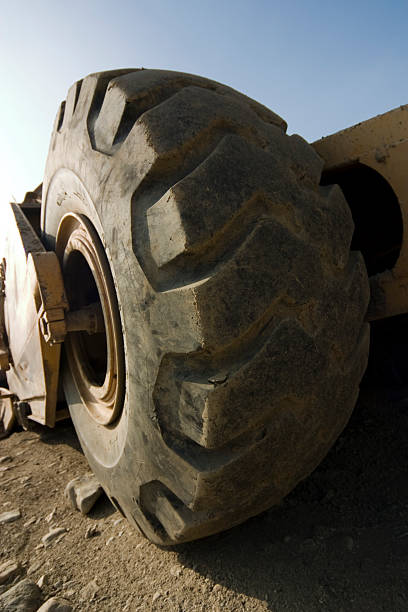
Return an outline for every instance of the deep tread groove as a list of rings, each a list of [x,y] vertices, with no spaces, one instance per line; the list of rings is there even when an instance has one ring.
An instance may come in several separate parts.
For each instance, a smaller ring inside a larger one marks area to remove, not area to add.
[[[76,82],[76,86],[75,97],[73,107],[73,113],[75,112],[80,94],[83,81],[83,79],[80,80]]]
[[[236,102],[247,107],[247,112],[253,114],[263,124],[278,126],[281,130],[286,130],[286,123],[278,116],[266,108],[232,89],[211,81],[192,75],[180,73],[167,73],[169,78],[164,77],[160,80],[160,71],[151,70],[146,72],[147,79],[153,77],[153,82],[149,88],[141,91],[136,86],[134,90],[134,82],[129,81],[126,74],[122,74],[110,81],[109,85],[104,91],[102,100],[98,97],[98,103],[95,107],[99,116],[92,124],[92,129],[98,122],[101,130],[99,137],[95,138],[93,128],[92,135],[93,148],[107,154],[112,154],[126,138],[136,121],[145,113],[166,102],[181,91],[192,87],[213,92],[220,96],[231,98]],[[119,124],[110,124],[111,114],[111,107],[121,107]],[[109,125],[109,134],[104,134],[107,125]],[[108,118],[106,122],[104,116],[105,106]],[[125,97],[118,98],[122,89]]]
[[[57,117],[57,124],[56,131],[60,133],[63,124],[65,111],[66,101],[62,101],[60,105],[59,111]]]
[[[87,126],[92,148],[98,150],[95,141],[95,124],[101,109],[107,91],[111,82],[115,77],[134,72],[138,70],[133,69],[129,69],[129,71],[124,70],[114,71],[92,75],[89,76],[97,78],[97,82],[92,100],[89,109],[87,120]]]
[[[186,247],[184,251],[171,257],[160,266],[161,254],[153,256],[151,238],[159,244],[174,244],[166,222],[166,206],[174,190],[183,190],[183,185],[194,183],[195,175],[211,176],[206,168],[211,166],[212,158],[222,157],[218,151],[225,149],[224,158],[228,160],[228,148],[233,155],[234,149],[241,148],[243,153],[250,147],[254,159],[252,172],[261,174],[263,165],[270,166],[272,161],[279,165],[279,161],[265,150],[265,143],[248,144],[248,137],[252,142],[255,136],[240,129],[223,119],[196,134],[192,143],[188,143],[194,154],[191,158],[180,148],[177,155],[161,156],[147,174],[132,197],[135,223],[133,237],[134,249],[147,277],[157,291],[164,291],[195,283],[211,275],[214,263],[227,258],[245,236],[245,228],[253,222],[258,214],[278,217],[282,223],[289,223],[293,232],[303,236],[304,241],[320,246],[335,232],[343,232],[345,244],[352,233],[352,222],[350,212],[345,208],[337,224],[324,230],[329,214],[320,212],[322,196],[327,198],[327,211],[333,191],[317,187],[300,190],[296,182],[296,175],[285,168],[287,183],[282,193],[274,192],[273,181],[267,191],[263,186],[268,183],[267,170],[259,188],[246,195],[246,200],[228,206],[226,201],[224,208],[232,211],[218,225],[214,224],[214,230]],[[306,228],[300,208],[304,205],[305,195],[310,201],[310,208],[320,215],[323,231],[317,232],[314,226]],[[344,252],[339,252],[334,265],[344,266]],[[155,226],[154,211],[158,207],[157,239],[154,233]],[[330,264],[332,257],[322,250],[320,257]],[[192,224],[185,229],[191,233],[196,224],[187,219],[186,223]],[[231,169],[238,166],[231,162]],[[247,164],[251,162],[247,152]],[[319,188],[321,197],[316,194]]]
[[[155,91],[151,91],[148,99],[143,99],[140,101],[130,100],[126,102],[124,110],[116,133],[113,140],[112,149],[117,149],[117,146],[124,142],[137,120],[141,118],[145,112],[149,112],[158,106],[169,101],[172,97],[176,95],[183,89],[189,86],[189,82],[185,79],[181,79],[168,84],[168,87],[163,88],[159,88]]]
[[[271,217],[272,213],[294,233],[307,242],[309,237],[300,226],[293,207],[289,205],[284,210],[282,202],[272,200],[270,196],[261,189],[239,206],[235,215],[231,218],[213,235],[194,249],[178,256],[160,269],[152,256],[147,215],[154,205],[165,197],[168,192],[199,169],[222,144],[225,139],[235,135],[233,132],[222,132],[217,136],[217,130],[213,130],[213,138],[208,147],[193,159],[186,167],[181,169],[175,165],[175,170],[171,173],[167,171],[165,180],[159,164],[153,168],[133,196],[134,221],[133,226],[135,230],[133,236],[134,250],[137,255],[147,277],[156,290],[162,292],[199,282],[214,273],[214,262],[226,262],[253,230],[253,226],[264,217]],[[160,192],[156,184],[160,183]],[[200,144],[196,142],[197,149]]]

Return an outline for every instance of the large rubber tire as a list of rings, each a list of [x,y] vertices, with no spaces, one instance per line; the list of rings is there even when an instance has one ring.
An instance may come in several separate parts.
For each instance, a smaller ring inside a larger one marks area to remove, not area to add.
[[[116,290],[123,336],[126,380],[123,408],[113,425],[98,424],[82,401],[69,367],[64,369],[64,389],[78,435],[91,467],[114,503],[150,539],[163,545],[197,539],[233,526],[277,503],[317,466],[344,427],[355,404],[368,356],[369,331],[364,319],[369,297],[367,274],[360,253],[349,252],[353,228],[351,214],[338,186],[318,186],[323,162],[301,137],[285,135],[285,122],[263,106],[225,86],[193,75],[155,70],[126,70],[91,75],[73,86],[57,117],[46,168],[42,213],[43,239],[52,250],[61,218],[70,211],[86,217],[94,227],[104,247]]]

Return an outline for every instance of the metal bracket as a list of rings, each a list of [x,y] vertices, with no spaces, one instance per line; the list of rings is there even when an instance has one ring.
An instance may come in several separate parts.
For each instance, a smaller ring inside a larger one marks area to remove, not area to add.
[[[49,252],[37,253],[29,253],[27,265],[32,278],[34,293],[37,305],[37,310],[40,330],[46,342],[52,346],[56,344],[60,344],[64,341],[66,333],[65,314],[68,309],[68,304],[66,296],[61,272],[58,260],[54,252]]]

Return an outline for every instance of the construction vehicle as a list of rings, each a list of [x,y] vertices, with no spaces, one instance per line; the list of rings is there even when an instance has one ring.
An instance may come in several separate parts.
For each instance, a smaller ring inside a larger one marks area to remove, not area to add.
[[[408,247],[403,235],[408,213],[408,187],[405,175],[408,141],[407,108],[402,107],[309,145],[299,135],[286,136],[286,122],[269,109],[228,87],[200,77],[177,72],[126,69],[91,75],[73,85],[57,113],[42,186],[3,210],[0,231],[0,366],[7,380],[1,393],[2,433],[10,432],[16,419],[24,428],[35,422],[50,427],[70,416],[89,464],[115,507],[151,541],[167,545],[193,540],[228,528],[278,503],[319,464],[345,426],[355,404],[369,353],[369,321],[408,312]]]

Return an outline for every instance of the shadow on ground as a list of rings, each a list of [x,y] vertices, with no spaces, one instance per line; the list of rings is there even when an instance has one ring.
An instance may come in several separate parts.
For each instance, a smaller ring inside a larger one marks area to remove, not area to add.
[[[277,507],[223,534],[178,548],[180,562],[232,590],[267,602],[269,610],[308,611],[404,611],[408,609],[408,493],[407,470],[408,408],[398,407],[389,400],[384,387],[375,388],[371,379],[362,390],[359,402],[348,426],[321,466]]]
[[[44,444],[55,445],[59,446],[64,445],[68,445],[79,453],[83,455],[81,447],[72,422],[67,420],[56,424],[55,429],[40,428],[39,432],[41,440]],[[97,520],[103,518],[107,518],[116,512],[116,509],[104,493],[97,501],[88,515],[92,519]]]
[[[49,429],[45,427],[41,427],[38,429],[38,433],[43,443],[50,445],[67,445],[82,454],[83,452],[81,447],[73,425],[70,419],[57,423],[54,429]]]

